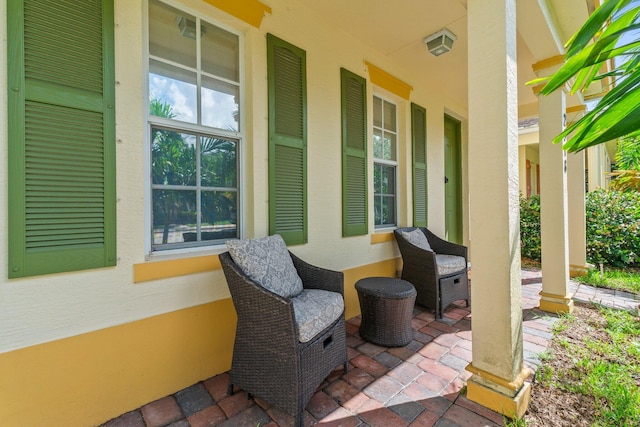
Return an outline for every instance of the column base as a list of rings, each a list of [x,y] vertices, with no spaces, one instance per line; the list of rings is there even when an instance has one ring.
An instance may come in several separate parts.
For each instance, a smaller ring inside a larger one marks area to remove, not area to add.
[[[547,312],[560,314],[563,313],[572,313],[574,306],[573,295],[556,295],[543,292],[538,293],[541,297],[540,302],[539,309]]]
[[[525,380],[530,374],[529,368],[524,368],[518,377],[513,381],[508,381],[500,378],[476,368],[469,364],[466,369],[474,374],[467,382],[467,398],[485,407],[503,415],[513,419],[520,418],[524,415],[530,402],[531,394],[531,384]]]
[[[589,269],[594,268],[593,264],[579,265],[570,264],[569,267],[569,274],[571,278],[578,277],[582,277],[587,276]]]

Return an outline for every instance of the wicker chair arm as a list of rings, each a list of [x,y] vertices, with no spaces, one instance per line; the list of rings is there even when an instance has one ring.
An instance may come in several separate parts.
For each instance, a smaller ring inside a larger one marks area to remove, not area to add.
[[[294,265],[303,283],[304,289],[320,289],[330,291],[337,292],[344,296],[344,274],[341,272],[331,270],[318,267],[308,263],[290,252]]]
[[[443,254],[454,255],[464,257],[467,261],[467,247],[462,245],[446,241],[430,231],[430,230],[421,227],[421,229],[425,234],[430,245],[435,252],[439,254]]]

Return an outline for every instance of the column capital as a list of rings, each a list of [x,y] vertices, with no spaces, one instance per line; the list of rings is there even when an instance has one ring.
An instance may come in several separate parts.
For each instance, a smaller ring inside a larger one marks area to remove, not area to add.
[[[532,64],[532,70],[537,74],[541,73],[550,69],[557,69],[563,64],[565,59],[563,55],[557,55],[552,57],[544,59]]]
[[[558,70],[563,64],[565,60],[564,55],[557,55],[552,57],[541,60],[535,63],[531,66],[536,76],[540,77],[546,77],[550,76]],[[533,92],[537,97],[544,86],[544,83],[532,87]],[[562,88],[565,93],[569,93],[570,89],[569,81]]]
[[[569,114],[577,113],[581,113],[586,111],[586,107],[584,104],[580,104],[580,105],[571,106],[566,108],[566,113]]]

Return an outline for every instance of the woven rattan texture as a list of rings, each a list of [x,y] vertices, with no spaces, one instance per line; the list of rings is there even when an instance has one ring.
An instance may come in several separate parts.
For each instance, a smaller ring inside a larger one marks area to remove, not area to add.
[[[373,277],[359,280],[356,284],[361,310],[361,317],[360,334],[362,338],[376,344],[389,347],[394,346],[405,346],[415,337],[411,324],[416,296],[416,292],[414,288],[409,282],[395,278]]]
[[[468,261],[467,254],[467,247],[443,240],[424,227],[418,228],[425,233],[433,252],[422,249],[410,243],[403,238],[401,231],[410,231],[416,229],[412,227],[395,229],[394,233],[403,261],[402,278],[413,284],[417,291],[416,304],[435,310],[436,318],[440,319],[444,310],[454,301],[463,300],[469,305],[469,295],[468,276],[466,268],[445,276],[439,276],[436,261],[436,254],[446,254],[464,257],[466,266]]]
[[[344,313],[332,324],[308,342],[300,344],[291,301],[265,289],[246,277],[226,251],[219,256],[238,317],[230,378],[230,390],[235,386],[293,415],[297,425],[302,425],[303,411],[312,395],[325,378],[337,367],[342,364],[347,369],[347,353],[345,335]],[[344,294],[344,278],[343,273],[315,267],[291,254],[295,266],[305,288],[323,289]]]

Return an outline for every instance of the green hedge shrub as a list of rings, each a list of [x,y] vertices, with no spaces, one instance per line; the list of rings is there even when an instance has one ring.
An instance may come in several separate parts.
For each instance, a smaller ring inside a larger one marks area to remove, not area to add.
[[[586,227],[587,261],[596,264],[601,262],[605,264],[618,267],[633,266],[640,266],[640,193],[598,190],[586,194]],[[541,257],[540,218],[540,200],[538,196],[533,196],[529,199],[521,197],[520,201],[521,217],[521,250],[522,256],[540,261]]]
[[[630,266],[637,266],[640,260],[640,192],[626,192],[598,190],[587,194],[586,207],[587,258],[589,262],[606,264],[619,267]]]
[[[541,258],[541,245],[540,222],[540,198],[537,194],[528,198],[520,196],[520,222],[521,244],[521,256],[539,261]]]

